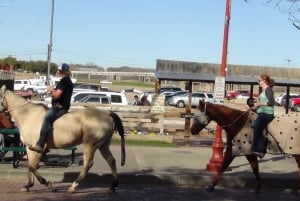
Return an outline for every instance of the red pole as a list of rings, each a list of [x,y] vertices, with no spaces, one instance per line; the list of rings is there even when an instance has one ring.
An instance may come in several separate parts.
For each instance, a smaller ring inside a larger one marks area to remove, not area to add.
[[[216,134],[215,139],[212,145],[213,150],[213,154],[212,157],[207,165],[207,170],[210,171],[214,171],[214,172],[218,171],[223,161],[223,152],[224,144],[222,138],[222,128],[218,125],[217,124],[216,130]],[[220,74],[221,76],[226,77],[227,54],[228,44],[228,38],[229,26],[230,18],[231,0],[226,0],[225,22],[224,30],[223,45],[222,56],[222,60]]]

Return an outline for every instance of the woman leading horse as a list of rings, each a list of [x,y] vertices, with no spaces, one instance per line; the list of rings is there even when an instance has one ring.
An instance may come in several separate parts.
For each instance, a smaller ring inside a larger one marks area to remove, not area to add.
[[[80,173],[68,190],[68,192],[74,192],[79,184],[83,179],[93,164],[94,153],[98,149],[110,167],[113,177],[113,182],[111,186],[111,190],[115,190],[118,185],[118,180],[115,160],[109,148],[115,128],[117,128],[118,132],[121,137],[121,148],[122,154],[121,165],[125,165],[125,147],[124,130],[122,122],[120,118],[116,113],[108,111],[100,110],[93,108],[87,108],[81,110],[73,111],[66,114],[54,122],[52,132],[48,135],[45,148],[48,149],[53,149],[64,148],[83,144],[83,166]],[[0,111],[8,111],[14,120],[19,129],[22,143],[26,145],[32,145],[39,139],[39,133],[47,108],[40,104],[35,104],[28,101],[2,86],[0,93]],[[37,178],[40,183],[45,185],[49,188],[52,188],[52,183],[40,175],[38,169],[42,154],[31,150],[27,148],[28,158],[28,167],[29,171],[28,178],[28,182],[22,190],[27,192],[34,184],[33,175]]]

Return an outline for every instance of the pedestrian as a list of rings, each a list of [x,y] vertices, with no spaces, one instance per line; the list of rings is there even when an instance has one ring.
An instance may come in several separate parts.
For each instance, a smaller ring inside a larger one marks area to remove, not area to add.
[[[140,105],[145,106],[150,106],[151,105],[148,99],[148,95],[146,94],[144,95],[143,95],[142,99],[141,97]]]
[[[139,99],[137,95],[135,95],[134,98],[133,105],[140,105],[140,103]]]
[[[262,91],[259,96],[255,101],[253,106],[252,109],[255,109],[257,113],[257,117],[254,123],[253,128],[253,133],[254,137],[253,144],[253,153],[259,157],[259,158],[263,158],[266,152],[266,141],[264,137],[263,133],[267,126],[274,118],[274,104],[275,106],[274,92],[272,87],[274,86],[274,80],[270,78],[271,77],[265,74],[264,74],[260,76],[259,77],[258,83],[262,90]]]
[[[37,141],[36,145],[32,146],[28,146],[30,150],[35,151],[39,153],[43,153],[44,146],[46,142],[48,134],[52,131],[53,122],[64,114],[67,113],[70,107],[70,103],[73,90],[73,84],[70,78],[70,73],[71,75],[70,69],[68,64],[64,63],[62,65],[58,67],[57,75],[61,77],[61,79],[57,84],[55,88],[55,89],[51,86],[46,87],[48,92],[49,92],[52,97],[52,107],[49,109],[44,118],[40,132],[40,136],[38,141]]]

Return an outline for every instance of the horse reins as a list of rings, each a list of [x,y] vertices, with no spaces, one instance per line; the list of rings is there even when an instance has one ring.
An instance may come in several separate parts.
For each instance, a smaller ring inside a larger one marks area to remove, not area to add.
[[[245,116],[243,115],[248,113],[248,110],[242,113],[234,120],[230,123],[224,126],[220,126],[223,128],[229,127],[230,126],[237,122],[241,117],[242,119],[242,116]]]
[[[228,124],[223,126],[221,125],[219,125],[223,128],[229,127],[230,126],[237,122],[240,118],[242,118],[243,115],[249,112],[247,111],[249,110],[246,111],[241,114],[234,120]],[[207,110],[206,104],[205,102],[204,107],[204,114],[206,114],[206,108]]]

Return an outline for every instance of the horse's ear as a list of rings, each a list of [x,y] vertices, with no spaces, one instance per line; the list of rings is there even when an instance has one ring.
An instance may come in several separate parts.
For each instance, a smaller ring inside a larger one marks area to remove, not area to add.
[[[6,87],[6,85],[2,85],[1,90],[1,95],[5,93]]]
[[[198,108],[199,110],[202,106],[203,108],[204,103],[205,105],[205,100],[204,99],[200,99],[199,102]]]
[[[200,99],[199,102],[199,104],[204,104],[205,103],[205,99]]]

